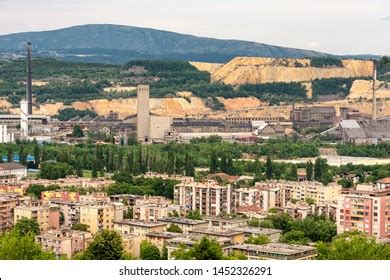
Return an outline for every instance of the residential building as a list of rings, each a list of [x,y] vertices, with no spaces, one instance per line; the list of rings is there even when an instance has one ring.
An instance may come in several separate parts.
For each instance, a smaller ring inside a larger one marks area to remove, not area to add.
[[[146,240],[152,244],[158,247],[160,250],[161,251],[168,240],[182,236],[182,234],[181,233],[169,232],[154,232],[146,234]]]
[[[175,258],[172,256],[172,252],[176,250],[183,244],[188,248],[192,247],[204,237],[204,235],[202,234],[190,234],[186,235],[182,235],[178,237],[173,238],[166,241],[166,246],[168,253],[168,260],[171,260]],[[221,246],[224,251],[226,251],[226,247],[227,248],[232,245],[230,237],[225,237],[219,236],[221,237],[214,237],[214,240]]]
[[[103,230],[108,229],[113,229],[114,215],[114,205],[81,205],[80,210],[80,223],[85,224],[89,226],[88,230],[94,234]]]
[[[167,204],[138,204],[134,206],[133,207],[133,219],[135,220],[148,221],[152,221],[156,222],[160,219],[162,218],[169,217],[170,214],[176,213],[180,216],[186,215],[185,214],[185,210],[184,206],[179,205]]]
[[[185,234],[189,233],[189,231],[194,230],[207,228],[209,223],[208,221],[202,220],[195,220],[179,217],[164,217],[159,219],[160,222],[162,222],[166,223],[170,225],[173,224],[178,226],[183,232]]]
[[[203,216],[218,216],[222,214],[231,214],[234,210],[234,197],[232,185],[220,186],[215,180],[208,180],[201,183],[195,182],[192,178],[179,184],[174,187],[174,198],[175,204],[185,206],[186,211],[199,210]]]
[[[231,229],[239,227],[243,227],[247,226],[248,220],[250,219],[237,217],[233,218],[213,217],[206,217],[203,219],[209,222],[209,226],[208,227],[213,229],[220,230],[224,230]]]
[[[75,192],[59,191],[45,191],[41,193],[41,201],[46,202],[50,201],[50,200],[69,201],[78,201],[79,199],[79,193]]]
[[[263,245],[239,244],[233,245],[225,249],[228,253],[239,252],[244,253],[249,260],[307,260],[314,259],[317,255],[317,251],[315,247],[298,245],[293,245],[281,243],[271,243]]]
[[[80,211],[81,205],[79,202],[65,201],[50,201],[50,205],[58,207],[60,209],[60,213],[63,215],[62,226],[71,228],[76,224],[80,223]]]
[[[79,198],[80,203],[84,204],[97,205],[102,205],[110,202],[110,200],[106,193],[102,192],[95,192],[93,193],[84,195],[80,195]]]
[[[343,189],[339,201],[338,199],[337,220],[337,227],[338,233],[341,233],[356,230],[366,233],[379,239],[390,238],[390,187],[386,186],[386,180],[379,181],[369,189],[364,185],[361,189],[359,184],[356,189]]]
[[[73,258],[75,254],[76,254],[85,250],[87,246],[87,242],[92,239],[92,234],[88,232],[77,231],[65,228],[57,230],[50,230],[46,233],[36,236],[36,241],[41,244],[42,248],[45,250],[53,251],[58,258],[64,255],[69,259]]]
[[[268,238],[274,242],[278,241],[282,233],[282,231],[277,229],[263,228],[255,227],[251,227],[245,226],[247,227],[238,227],[231,230],[243,233],[244,233],[245,237],[248,237],[246,238],[253,236],[255,237],[261,235],[267,236]]]
[[[0,163],[0,184],[9,184],[18,182],[18,181],[27,176],[27,168],[24,166],[18,163],[12,162],[8,163]]]
[[[132,257],[139,258],[140,256],[140,245],[143,239],[144,238],[133,234],[121,234],[123,247],[126,253],[130,254]]]
[[[129,234],[141,237],[146,238],[146,235],[153,232],[162,232],[166,230],[167,224],[162,222],[148,222],[142,221],[128,220],[124,220],[122,221],[115,221],[114,224],[114,229],[118,231],[123,235],[125,235]]]
[[[0,186],[0,194],[9,193],[14,193],[20,195],[18,196],[23,196],[25,192],[25,187],[22,186],[18,184],[13,184],[11,185],[6,185]]]
[[[224,230],[206,228],[204,229],[198,229],[189,231],[190,234],[194,234],[201,235],[213,238],[228,238],[232,244],[243,244],[245,240],[245,236],[244,232],[240,232],[235,230],[231,230],[231,229],[227,230],[223,229]]]
[[[4,196],[0,196],[0,233],[4,231],[12,228],[13,224],[13,213],[17,203],[17,199]]]
[[[16,224],[19,220],[23,218],[32,219],[36,220],[40,227],[41,232],[45,232],[51,229],[59,229],[59,209],[50,208],[49,206],[16,206],[14,210],[14,224]]]

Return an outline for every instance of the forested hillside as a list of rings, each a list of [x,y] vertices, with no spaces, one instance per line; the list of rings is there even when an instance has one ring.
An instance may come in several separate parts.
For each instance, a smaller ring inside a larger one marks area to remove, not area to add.
[[[68,104],[75,101],[81,101],[97,99],[104,99],[123,98],[135,96],[134,88],[137,84],[144,83],[151,84],[151,97],[172,97],[181,91],[190,91],[196,96],[203,98],[210,98],[220,97],[231,98],[252,96],[271,103],[307,101],[305,85],[295,82],[288,83],[282,82],[235,86],[218,83],[211,83],[210,73],[198,70],[188,62],[164,60],[139,60],[131,61],[123,66],[110,64],[84,63],[66,62],[48,58],[35,58],[33,62],[33,76],[34,82],[33,93],[38,103],[57,102],[64,102]],[[0,61],[0,96],[5,98],[13,104],[17,105],[20,100],[25,94],[25,71],[26,63],[25,59]],[[343,98],[348,95],[354,78],[333,78],[331,79],[317,79],[312,82],[313,96],[314,100],[324,96],[334,96],[338,98]],[[311,62],[326,67],[339,61],[333,59],[316,59]],[[386,75],[389,63],[384,59],[380,64],[380,75]],[[116,87],[122,87],[126,90],[116,91]],[[106,88],[112,89],[107,92]]]

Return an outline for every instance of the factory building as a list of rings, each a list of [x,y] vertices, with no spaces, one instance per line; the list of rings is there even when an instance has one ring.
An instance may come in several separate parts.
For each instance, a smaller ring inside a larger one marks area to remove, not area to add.
[[[336,121],[336,111],[334,107],[317,106],[319,107],[315,107],[293,108],[290,112],[290,119],[293,123],[293,128],[318,127],[329,127],[334,125]]]

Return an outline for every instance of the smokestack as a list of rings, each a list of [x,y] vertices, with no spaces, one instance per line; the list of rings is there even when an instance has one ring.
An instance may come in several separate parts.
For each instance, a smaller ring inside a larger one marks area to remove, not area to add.
[[[376,89],[377,71],[377,62],[375,59],[373,62],[373,84],[372,88],[373,92],[372,116],[372,120],[376,121],[375,120],[377,119],[377,104],[376,93]]]
[[[32,49],[31,42],[27,42],[27,75],[26,94],[26,99],[28,103],[28,110],[27,112],[30,116],[32,113]]]

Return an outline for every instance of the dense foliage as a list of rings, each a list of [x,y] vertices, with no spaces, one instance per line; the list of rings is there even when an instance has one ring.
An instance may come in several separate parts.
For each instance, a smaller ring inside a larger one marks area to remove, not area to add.
[[[86,116],[95,117],[98,115],[95,112],[87,109],[88,110],[78,110],[74,108],[66,108],[59,111],[57,116],[60,121],[67,121],[75,117],[82,117]]]
[[[77,256],[77,259],[86,260],[119,260],[127,258],[123,248],[122,239],[120,235],[117,231],[103,230],[95,236],[92,242],[90,243],[85,251]]]
[[[195,95],[205,99],[207,105],[215,110],[221,110],[225,107],[215,97],[222,97],[229,98],[253,96],[274,104],[282,102],[307,101],[305,86],[300,83],[293,82],[289,83],[280,82],[251,85],[243,85],[239,87],[215,83],[210,83],[211,78],[208,72],[198,70],[187,61],[161,60],[133,60],[123,66],[106,64],[84,63],[73,63],[44,58],[33,59],[34,70],[33,75],[34,80],[42,80],[49,83],[33,87],[33,91],[38,102],[43,103],[52,101],[70,103],[76,101],[107,98],[108,99],[134,96],[134,92],[130,90],[123,92],[105,92],[104,89],[112,85],[135,86],[140,83],[146,83],[151,85],[151,97],[173,97],[178,91],[190,91]],[[25,80],[25,59],[6,61],[0,61],[0,96],[6,96],[11,103],[17,104],[25,93],[23,81]],[[344,96],[349,89],[352,79],[325,79],[313,81],[314,96],[342,94]],[[58,116],[65,120],[77,115],[81,116],[89,112],[66,109]],[[332,64],[331,58],[317,58],[324,65]]]
[[[320,68],[331,67],[343,67],[343,65],[342,60],[336,57],[331,56],[328,56],[324,57],[315,57],[311,58],[311,66],[314,67]]]
[[[337,153],[340,155],[346,156],[365,157],[371,157],[386,158],[390,157],[390,143],[379,143],[381,144],[373,145],[355,145],[349,144],[341,145],[337,145]]]
[[[374,238],[368,237],[362,233],[356,232],[350,232],[336,236],[329,245],[321,241],[317,245],[318,255],[318,259],[325,260],[390,260],[390,246],[385,244],[377,243]]]

